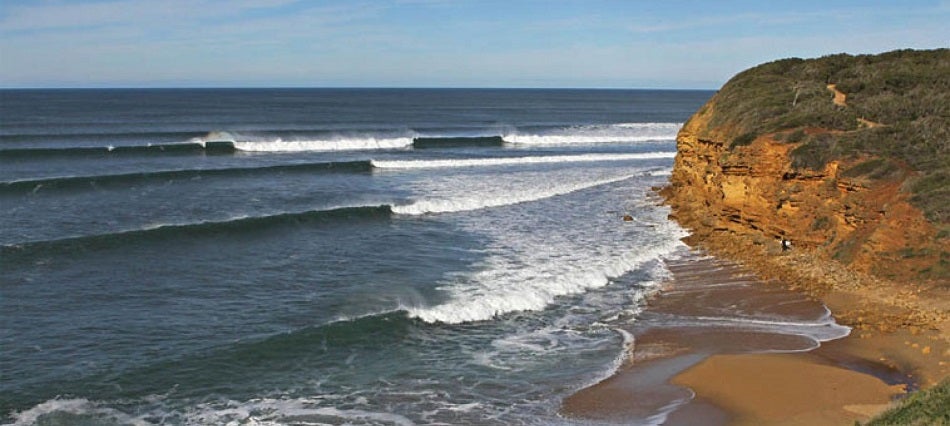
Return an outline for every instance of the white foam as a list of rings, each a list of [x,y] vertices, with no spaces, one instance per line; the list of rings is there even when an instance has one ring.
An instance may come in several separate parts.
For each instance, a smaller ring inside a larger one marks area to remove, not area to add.
[[[681,317],[676,322],[696,326],[721,326],[802,336],[812,339],[817,343],[839,339],[848,336],[852,328],[837,323],[828,310],[827,314],[813,321],[799,321],[745,317],[713,317],[707,316]]]
[[[18,426],[34,425],[41,417],[54,413],[66,413],[74,415],[89,415],[112,420],[110,423],[124,424],[138,426],[152,425],[151,423],[141,418],[136,418],[124,413],[110,408],[100,407],[86,399],[79,398],[75,399],[54,399],[46,401],[24,411],[11,414],[14,420],[13,425]]]
[[[284,140],[280,139],[264,141],[234,141],[235,149],[253,152],[289,152],[367,150],[396,149],[406,148],[412,146],[413,138],[409,137],[381,138],[373,137],[365,137],[361,138],[349,138],[318,140]]]
[[[615,375],[616,373],[627,360],[630,353],[632,353],[635,342],[635,337],[629,332],[620,328],[612,328],[622,337],[622,343],[621,348],[617,355],[612,361],[608,368],[604,370],[590,381],[582,385],[577,387],[577,389],[582,389],[590,387],[607,379]]]
[[[603,154],[561,155],[517,157],[491,158],[462,159],[426,160],[398,160],[394,161],[370,160],[373,167],[381,169],[419,169],[442,168],[476,167],[510,165],[588,162],[622,161],[635,160],[671,158],[675,157],[676,152],[651,152],[647,153]]]
[[[502,137],[505,142],[516,144],[547,145],[560,145],[576,143],[588,144],[601,143],[625,143],[669,140],[673,140],[676,136],[634,136],[612,135],[601,136],[585,135],[545,135],[523,134],[507,134]]]
[[[413,421],[399,414],[351,409],[344,409],[322,405],[326,402],[323,397],[284,399],[262,398],[243,402],[229,401],[226,406],[203,404],[186,413],[187,424],[241,424],[264,425],[307,424],[324,424],[327,417],[334,418],[333,424],[389,424],[406,426],[415,425]],[[309,418],[319,418],[320,423],[312,423]]]
[[[493,196],[486,196],[486,194],[476,194],[462,198],[434,199],[422,199],[407,205],[392,206],[392,211],[397,214],[414,215],[468,211],[510,205],[539,200],[569,193],[593,187],[621,181],[631,178],[633,174],[624,176],[592,181],[552,186],[542,189],[528,188],[518,192],[500,194]]]
[[[625,143],[656,141],[673,141],[682,123],[620,123],[609,125],[594,125],[576,126],[539,133],[532,134],[516,132],[509,133],[502,136],[503,140],[509,143],[518,144],[545,145],[556,145],[578,143],[586,144],[599,143]]]
[[[648,261],[657,259],[677,249],[681,243],[674,238],[662,244],[643,250],[631,250],[609,259],[591,259],[589,267],[585,269],[556,268],[554,264],[518,269],[510,269],[501,264],[477,273],[468,281],[456,284],[446,289],[452,295],[448,302],[433,307],[417,307],[407,309],[410,316],[432,323],[459,323],[488,320],[505,313],[520,311],[531,311],[544,309],[558,297],[582,292],[591,289],[606,286],[611,279],[633,270]]]

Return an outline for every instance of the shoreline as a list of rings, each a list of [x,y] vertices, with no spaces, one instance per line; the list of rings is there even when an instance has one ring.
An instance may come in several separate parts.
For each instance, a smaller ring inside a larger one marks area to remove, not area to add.
[[[626,363],[608,379],[575,393],[563,401],[560,414],[570,418],[617,422],[639,419],[654,424],[852,424],[855,420],[866,421],[891,406],[893,401],[909,391],[932,386],[948,376],[950,348],[946,334],[947,316],[943,297],[930,297],[922,291],[911,296],[889,283],[874,282],[803,250],[785,253],[734,235],[709,234],[700,239],[695,236],[685,238],[691,249],[713,254],[712,258],[691,257],[671,266],[672,278],[663,291],[649,299],[645,312],[689,312],[696,309],[694,301],[670,295],[699,278],[712,288],[749,281],[749,286],[721,296],[738,300],[762,292],[774,292],[788,304],[800,303],[791,299],[801,296],[828,309],[838,323],[853,327],[849,335],[824,341],[817,347],[790,349],[782,345],[796,344],[775,333],[756,337],[752,346],[745,347],[734,331],[723,334],[704,332],[698,344],[696,335],[682,329],[655,327],[631,331],[637,337]],[[667,404],[649,403],[664,396]]]

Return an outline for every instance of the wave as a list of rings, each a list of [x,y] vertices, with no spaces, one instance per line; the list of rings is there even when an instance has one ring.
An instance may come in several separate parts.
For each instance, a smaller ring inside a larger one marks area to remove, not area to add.
[[[7,158],[35,158],[88,156],[104,156],[162,154],[192,155],[197,154],[225,154],[234,152],[234,147],[228,143],[215,142],[207,143],[187,142],[185,143],[155,144],[131,146],[72,147],[64,148],[22,148],[0,149],[0,159]]]
[[[674,139],[681,123],[621,123],[617,124],[585,125],[518,129],[512,128],[506,132],[493,127],[472,135],[470,131],[460,134],[450,132],[443,134],[421,133],[411,129],[403,130],[355,131],[343,134],[326,134],[306,136],[287,134],[255,135],[224,131],[216,131],[194,137],[195,132],[160,132],[153,134],[124,133],[120,134],[54,135],[58,138],[78,138],[84,140],[94,137],[99,141],[111,141],[124,144],[100,146],[8,148],[0,150],[0,158],[67,156],[174,154],[223,154],[237,151],[256,152],[309,152],[444,148],[471,147],[495,147],[507,144],[554,145],[578,143],[612,143],[658,141],[670,141]],[[140,141],[144,139],[156,142],[143,145],[127,145],[131,141]],[[165,142],[172,137],[182,138],[180,142]]]
[[[501,136],[474,136],[472,137],[417,137],[413,139],[412,147],[415,149],[438,148],[461,147],[499,147],[504,145],[504,141]]]
[[[45,143],[53,141],[58,142],[106,141],[113,142],[136,141],[159,143],[172,143],[204,136],[207,132],[188,130],[178,131],[174,130],[112,131],[103,131],[102,126],[90,131],[84,131],[84,129],[73,129],[69,132],[50,132],[46,131],[6,134],[0,136],[0,143]]]
[[[195,169],[173,170],[107,175],[81,176],[68,176],[0,182],[0,193],[22,193],[35,192],[40,190],[59,189],[94,188],[101,185],[129,185],[154,181],[165,181],[173,179],[194,179],[206,177],[221,177],[240,176],[259,173],[306,172],[369,172],[372,168],[370,161],[353,161],[351,162],[333,162],[311,163],[254,167],[243,167],[216,169]]]
[[[635,175],[627,175],[623,176],[587,182],[559,185],[539,190],[534,188],[493,197],[487,197],[480,195],[476,195],[465,198],[439,199],[421,199],[406,205],[398,205],[392,206],[392,211],[397,214],[412,215],[421,215],[435,213],[459,212],[524,203],[566,194],[593,187],[626,180]]]
[[[383,138],[370,137],[363,138],[318,140],[291,140],[285,141],[281,139],[269,141],[261,141],[233,142],[234,148],[241,151],[254,152],[309,152],[332,151],[373,150],[381,150],[404,149],[412,145],[413,139],[409,137]]]
[[[64,399],[56,398],[41,403],[21,412],[12,412],[13,422],[10,426],[46,424],[46,422],[40,422],[41,418],[45,419],[53,415],[57,418],[68,422],[85,423],[92,419],[103,424],[144,426],[153,424],[145,419],[146,416],[136,417],[115,409],[102,406],[83,398]]]
[[[441,168],[476,167],[521,164],[538,164],[584,162],[597,162],[671,158],[675,157],[675,152],[652,152],[650,153],[613,154],[590,154],[514,157],[494,158],[460,159],[430,160],[395,160],[391,161],[381,160],[371,160],[372,167],[379,169],[420,169]]]
[[[320,223],[341,220],[390,218],[393,214],[408,216],[469,211],[523,203],[566,194],[589,188],[625,180],[637,175],[626,175],[600,180],[554,186],[541,190],[533,189],[491,197],[477,196],[455,199],[417,199],[405,204],[390,204],[350,206],[327,209],[279,213],[271,215],[233,218],[221,221],[207,221],[179,224],[166,224],[110,233],[68,237],[49,240],[36,240],[0,245],[0,256],[11,261],[15,258],[27,259],[39,253],[70,252],[77,250],[102,249],[115,247],[132,242],[160,240],[184,236],[197,236],[246,231],[255,231],[278,225]],[[357,165],[362,162],[344,163]]]
[[[457,284],[448,289],[452,296],[448,302],[436,306],[406,308],[410,316],[429,323],[440,323],[455,324],[488,320],[507,313],[523,311],[536,311],[544,309],[558,297],[581,293],[591,289],[604,287],[614,279],[634,270],[651,261],[659,260],[681,248],[682,244],[676,237],[654,246],[635,251],[629,250],[620,255],[605,261],[593,263],[587,268],[560,274],[555,277],[543,276],[531,268],[518,271],[502,271],[491,269],[478,273],[471,282]],[[641,292],[638,298],[645,297]]]
[[[342,207],[330,209],[280,213],[272,215],[248,217],[238,217],[222,221],[209,221],[193,223],[161,225],[112,233],[62,238],[60,239],[33,241],[0,246],[0,253],[7,261],[17,256],[28,258],[36,253],[66,252],[78,250],[110,248],[136,241],[150,241],[187,236],[215,235],[229,232],[252,231],[278,225],[323,223],[341,220],[366,219],[385,219],[391,217],[392,211],[389,205]]]
[[[601,143],[630,143],[656,141],[673,141],[682,124],[678,123],[620,123],[608,125],[586,125],[552,129],[531,133],[516,131],[502,136],[507,143],[535,145],[558,145],[580,143],[584,144]]]
[[[31,407],[21,411],[0,413],[0,424],[10,415],[14,425],[45,424],[53,416],[63,424],[155,424],[154,409],[160,413],[159,418],[173,418],[172,423],[201,424],[226,424],[237,421],[255,424],[279,424],[294,423],[297,416],[306,414],[303,406],[290,408],[296,399],[271,400],[264,397],[245,402],[223,401],[216,403],[199,402],[175,407],[162,404],[163,394],[183,383],[194,382],[195,371],[201,371],[205,377],[230,376],[236,370],[244,371],[255,370],[265,374],[275,365],[297,364],[302,360],[315,361],[326,356],[328,350],[341,355],[333,358],[343,361],[354,347],[369,344],[396,345],[407,330],[419,324],[400,310],[370,313],[351,319],[337,320],[273,334],[257,339],[242,340],[183,358],[162,360],[120,372],[118,379],[126,384],[122,391],[125,402],[136,400],[128,395],[145,396],[137,401],[150,405],[151,410],[132,415],[124,411],[129,405],[114,402],[116,373],[103,372],[56,386],[54,394],[75,396],[96,395],[97,401],[74,397],[70,399],[58,397],[37,403],[43,399],[13,395],[17,400],[4,402],[12,406]],[[364,411],[337,410],[320,396],[306,406],[312,408],[307,415],[356,420],[387,416],[385,412],[376,414]],[[38,395],[49,394],[49,388],[36,392],[23,392]],[[230,410],[232,404],[239,404],[247,410]],[[267,354],[268,362],[261,364],[261,354]]]
[[[543,190],[526,190],[522,192],[491,198],[475,197],[456,199],[418,199],[407,204],[366,206],[353,206],[298,212],[287,212],[264,216],[238,217],[222,221],[209,221],[193,223],[162,225],[113,233],[71,237],[49,240],[30,241],[0,246],[0,255],[10,256],[62,250],[105,248],[119,245],[132,241],[161,239],[182,236],[211,235],[227,232],[261,229],[268,226],[283,224],[316,223],[334,220],[388,218],[393,214],[414,215],[468,211],[534,201],[597,186],[629,179],[632,175],[600,180],[556,186]]]

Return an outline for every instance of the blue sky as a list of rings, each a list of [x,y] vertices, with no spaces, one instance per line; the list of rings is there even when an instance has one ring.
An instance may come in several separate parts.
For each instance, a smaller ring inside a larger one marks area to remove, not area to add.
[[[3,0],[0,4],[0,87],[279,87],[590,87],[623,88],[716,88],[742,69],[770,60],[787,57],[813,57],[834,53],[876,53],[899,48],[950,48],[950,1],[755,1],[437,0],[347,1],[251,0],[167,0],[35,1]]]

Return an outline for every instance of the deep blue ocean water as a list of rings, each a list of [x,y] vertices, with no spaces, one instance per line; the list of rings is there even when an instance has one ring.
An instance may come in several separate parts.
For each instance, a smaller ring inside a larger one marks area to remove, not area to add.
[[[665,183],[672,164],[677,130],[713,93],[706,91],[589,90],[262,89],[181,90],[0,90],[0,420],[23,424],[570,424],[556,413],[562,398],[612,373],[630,340],[621,326],[635,321],[644,297],[666,274],[662,260],[681,252],[683,231],[669,220],[649,189]]]

